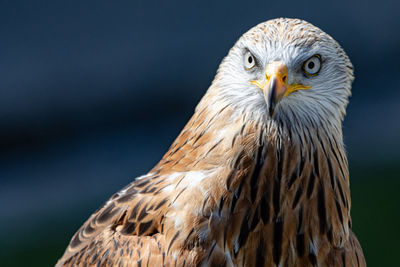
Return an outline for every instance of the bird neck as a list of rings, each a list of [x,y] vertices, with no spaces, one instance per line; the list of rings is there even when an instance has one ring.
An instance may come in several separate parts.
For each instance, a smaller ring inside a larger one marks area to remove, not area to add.
[[[243,114],[239,115],[228,105],[214,104],[212,109],[204,105],[198,106],[194,115],[155,169],[159,172],[168,174],[177,173],[201,172],[203,179],[192,189],[206,192],[216,200],[209,203],[198,198],[199,203],[192,202],[190,206],[193,210],[203,207],[201,213],[205,210],[219,209],[226,219],[226,229],[234,234],[239,229],[236,235],[240,237],[243,229],[234,226],[237,221],[246,221],[247,233],[261,226],[266,236],[274,237],[274,242],[281,250],[274,250],[270,256],[279,259],[280,251],[294,247],[299,255],[309,255],[311,261],[325,253],[332,247],[341,247],[348,239],[350,223],[350,197],[347,160],[343,146],[341,128],[330,125],[315,127],[310,124],[302,128],[294,128],[281,119],[265,120],[255,120],[249,115]],[[235,240],[234,248],[245,244],[247,236]],[[215,206],[219,202],[222,207]],[[207,213],[202,216],[212,216]],[[234,215],[235,220],[230,219]]]
[[[236,161],[230,177],[234,177],[228,185],[228,191],[233,192],[232,202],[236,207],[230,207],[232,213],[240,212],[240,207],[245,200],[248,205],[247,210],[243,212],[243,217],[248,223],[248,231],[252,233],[260,224],[266,237],[272,237],[274,246],[278,249],[273,249],[270,255],[278,265],[282,255],[282,251],[290,251],[290,248],[295,248],[295,257],[303,257],[313,263],[324,257],[332,247],[340,248],[348,239],[351,226],[350,215],[350,196],[347,161],[342,142],[342,135],[338,127],[306,127],[299,131],[288,126],[283,121],[271,120],[266,123],[259,123],[255,128],[254,132],[250,130],[241,137],[245,146],[250,139],[256,144],[250,157],[252,164],[243,175],[235,175],[246,166],[245,161]],[[245,241],[240,241],[237,246],[244,245]],[[245,155],[236,157],[246,159]],[[239,148],[237,153],[241,153]]]
[[[322,247],[324,243],[331,244],[335,247],[341,247],[348,238],[349,230],[351,226],[350,215],[350,208],[351,204],[349,182],[348,163],[343,144],[341,128],[331,123],[325,124],[310,123],[302,128],[295,128],[287,124],[279,119],[269,121],[265,127],[263,141],[259,147],[263,160],[257,160],[257,155],[254,169],[251,177],[254,177],[254,170],[260,169],[259,179],[264,179],[264,187],[262,181],[258,182],[260,186],[258,190],[260,195],[265,194],[270,198],[272,210],[271,214],[272,222],[283,221],[289,225],[296,224],[296,243],[300,247],[299,235],[305,239],[303,251],[309,249],[308,253],[316,253],[317,246]],[[257,166],[262,163],[262,167]]]

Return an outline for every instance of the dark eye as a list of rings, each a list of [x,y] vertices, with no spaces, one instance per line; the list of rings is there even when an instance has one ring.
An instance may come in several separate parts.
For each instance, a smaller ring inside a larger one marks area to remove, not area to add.
[[[303,67],[302,68],[305,74],[309,76],[314,76],[318,74],[322,66],[321,59],[320,55],[314,55],[303,63]]]
[[[255,66],[256,62],[254,57],[249,51],[245,53],[244,58],[244,65],[247,70],[249,70],[253,68]]]

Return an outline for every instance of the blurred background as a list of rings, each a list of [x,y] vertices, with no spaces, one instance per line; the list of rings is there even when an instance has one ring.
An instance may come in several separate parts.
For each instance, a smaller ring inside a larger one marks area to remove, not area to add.
[[[297,17],[307,20],[333,36],[345,49],[354,64],[356,77],[344,127],[344,134],[349,157],[351,177],[353,227],[363,247],[369,266],[394,266],[397,262],[395,256],[400,248],[399,196],[400,134],[400,66],[399,1],[377,1],[274,1],[171,1],[26,1],[0,1],[0,257],[2,266],[52,266],[62,254],[74,232],[106,199],[137,176],[145,173],[159,160],[190,117],[195,106],[211,83],[220,62],[237,39],[252,26],[269,19],[279,17]]]

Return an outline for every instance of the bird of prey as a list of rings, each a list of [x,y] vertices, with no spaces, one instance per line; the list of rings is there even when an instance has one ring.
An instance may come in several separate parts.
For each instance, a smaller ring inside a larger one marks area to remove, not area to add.
[[[196,108],[194,114],[158,164],[145,175],[137,178],[130,184],[115,194],[87,220],[74,236],[57,266],[366,266],[361,246],[351,229],[350,207],[351,207],[348,164],[343,142],[342,125],[353,79],[353,67],[346,53],[334,39],[315,26],[302,20],[280,18],[261,23],[242,35],[223,60],[211,85]]]

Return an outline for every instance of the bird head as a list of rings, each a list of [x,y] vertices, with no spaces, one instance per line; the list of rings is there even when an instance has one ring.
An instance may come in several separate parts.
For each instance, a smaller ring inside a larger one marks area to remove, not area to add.
[[[218,72],[211,88],[217,91],[220,97],[235,106],[237,110],[248,112],[269,120],[276,118],[285,118],[291,120],[303,119],[310,121],[322,120],[327,121],[336,119],[340,122],[343,118],[350,94],[351,84],[353,80],[353,67],[348,57],[338,43],[331,37],[318,28],[304,21],[297,19],[285,19],[281,18],[268,21],[260,24],[251,29],[240,38],[220,65]]]

